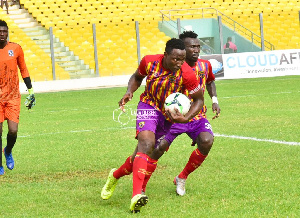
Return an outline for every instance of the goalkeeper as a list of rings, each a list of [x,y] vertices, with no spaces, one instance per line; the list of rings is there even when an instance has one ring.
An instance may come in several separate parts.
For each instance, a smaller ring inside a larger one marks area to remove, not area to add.
[[[18,129],[19,118],[21,97],[19,88],[18,67],[19,69],[24,82],[29,92],[29,95],[26,99],[25,104],[28,109],[31,109],[35,104],[35,99],[31,81],[25,62],[24,58],[24,54],[21,46],[15,43],[7,41],[8,35],[8,27],[6,22],[0,19],[0,148],[2,152],[2,140],[3,122],[7,120],[8,129],[7,138],[7,143],[3,150],[4,155],[6,159],[6,165],[9,170],[12,170],[14,167],[14,160],[12,154],[12,150],[16,142]],[[2,155],[0,155],[0,175],[4,175],[4,169],[2,165]]]

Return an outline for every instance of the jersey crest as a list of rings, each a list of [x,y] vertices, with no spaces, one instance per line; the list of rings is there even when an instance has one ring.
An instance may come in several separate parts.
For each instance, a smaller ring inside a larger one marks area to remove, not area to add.
[[[8,54],[11,58],[12,56],[13,58],[14,54],[13,50],[8,50]]]

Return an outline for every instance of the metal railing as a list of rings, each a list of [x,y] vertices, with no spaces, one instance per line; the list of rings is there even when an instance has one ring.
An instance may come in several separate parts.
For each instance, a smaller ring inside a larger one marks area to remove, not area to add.
[[[247,38],[253,43],[260,47],[261,45],[261,36],[260,36],[244,26],[218,10],[214,8],[210,7],[209,7],[204,8],[181,9],[167,10],[161,10],[160,12],[162,15],[162,22],[167,21],[172,26],[177,28],[177,18],[190,19],[217,18],[221,15],[222,23],[230,28],[235,32]],[[264,40],[264,44],[266,49],[272,50],[276,50],[273,44],[266,40]],[[182,27],[181,28],[183,32],[186,29]]]

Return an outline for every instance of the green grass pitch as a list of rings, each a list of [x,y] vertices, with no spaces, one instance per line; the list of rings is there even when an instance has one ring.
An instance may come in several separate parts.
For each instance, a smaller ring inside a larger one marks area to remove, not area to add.
[[[175,140],[170,149],[160,160],[156,171],[149,182],[147,189],[149,202],[142,210],[140,214],[134,215],[130,214],[129,209],[132,190],[132,175],[121,178],[111,199],[102,201],[100,193],[111,168],[120,166],[133,151],[136,145],[134,116],[130,109],[134,111],[143,87],[136,92],[132,101],[128,103],[128,117],[118,116],[118,102],[126,91],[126,87],[36,94],[37,104],[30,113],[22,106],[18,138],[14,149],[15,169],[9,171],[6,167],[3,155],[6,174],[0,178],[1,190],[0,199],[1,217],[129,217],[133,216],[154,217],[296,217],[300,216],[300,76],[287,76],[283,77],[216,81],[219,102],[221,109],[221,117],[212,121],[211,101],[206,93],[207,114],[216,135],[213,147],[208,157],[201,167],[189,176],[186,185],[186,195],[182,197],[176,195],[172,180],[183,168],[195,147],[190,147],[190,140],[186,135],[182,135]],[[7,126],[4,122],[3,147],[6,143]],[[116,119],[118,118],[124,125],[113,120],[113,111]],[[23,103],[26,95],[22,99]]]

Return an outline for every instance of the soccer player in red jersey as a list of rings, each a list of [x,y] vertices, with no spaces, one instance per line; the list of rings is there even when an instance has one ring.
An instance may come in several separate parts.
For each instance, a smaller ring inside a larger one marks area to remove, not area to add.
[[[207,108],[204,104],[200,112],[187,123],[177,123],[173,124],[170,130],[161,142],[159,146],[155,148],[151,156],[151,159],[158,160],[169,147],[175,138],[183,133],[185,133],[193,140],[192,145],[197,144],[197,149],[194,150],[190,156],[189,160],[185,167],[179,175],[175,177],[174,182],[177,194],[183,196],[185,193],[185,183],[188,175],[198,168],[206,158],[214,142],[214,135],[210,124],[206,117]],[[200,51],[200,42],[197,37],[198,35],[192,31],[185,31],[178,37],[184,42],[186,51],[186,61],[193,70],[195,74],[199,77],[201,89],[204,95],[206,87],[208,92],[208,93],[212,99],[212,109],[216,114],[212,119],[219,117],[220,113],[220,108],[218,104],[216,88],[214,81],[215,79],[210,62],[202,59],[198,59]],[[146,183],[143,186],[143,190],[145,190]]]
[[[133,172],[133,192],[130,207],[131,212],[139,212],[141,208],[147,204],[148,198],[142,191],[142,187],[150,174],[154,171],[152,166],[156,166],[157,161],[149,158],[154,148],[160,141],[168,131],[173,123],[186,123],[196,115],[203,106],[203,94],[199,84],[199,80],[193,71],[185,62],[186,53],[184,44],[182,40],[173,38],[166,43],[165,51],[163,55],[148,55],[143,58],[136,72],[131,77],[129,81],[127,91],[123,97],[119,102],[119,106],[123,110],[126,103],[132,99],[134,93],[140,86],[146,76],[146,84],[145,91],[141,94],[139,103],[137,108],[136,137],[139,142],[133,155],[128,157],[123,165],[118,169],[112,169],[109,175],[106,183],[102,190],[101,195],[102,199],[108,199],[111,197],[119,178]],[[163,106],[166,98],[170,94],[176,92],[184,92],[188,90],[190,97],[194,100],[188,113],[184,117],[181,113],[172,114],[165,110]]]
[[[3,124],[4,120],[7,120],[8,127],[7,142],[7,146],[3,150],[4,156],[5,154],[7,168],[11,170],[14,168],[14,160],[12,156],[12,150],[15,144],[17,137],[19,119],[20,109],[20,103],[21,97],[19,88],[18,66],[25,84],[28,89],[29,93],[25,103],[28,108],[29,109],[35,105],[35,99],[29,74],[25,63],[23,50],[20,45],[7,41],[8,35],[8,27],[6,22],[0,19],[0,148],[2,151],[2,132]],[[4,169],[2,165],[2,154],[0,157],[0,175],[4,175]]]
[[[179,175],[175,177],[174,182],[177,194],[183,196],[185,193],[185,183],[188,175],[198,168],[206,158],[214,142],[214,135],[210,124],[206,117],[207,108],[204,104],[200,112],[187,123],[174,123],[167,134],[160,141],[159,146],[156,146],[151,155],[150,158],[157,162],[160,157],[167,151],[169,147],[176,137],[184,133],[185,133],[193,140],[192,145],[197,144],[197,149],[194,150],[190,156],[189,160],[185,167]],[[197,37],[198,35],[192,31],[185,31],[178,37],[185,43],[186,57],[186,62],[193,70],[195,74],[199,77],[200,87],[204,94],[206,87],[209,94],[213,101],[212,108],[216,114],[212,119],[219,117],[220,113],[220,108],[218,104],[216,88],[214,81],[215,79],[210,62],[202,59],[198,59],[200,51],[200,42]],[[145,192],[147,183],[158,164],[154,164],[148,170],[148,172],[152,172],[147,175],[142,186],[142,191]]]

